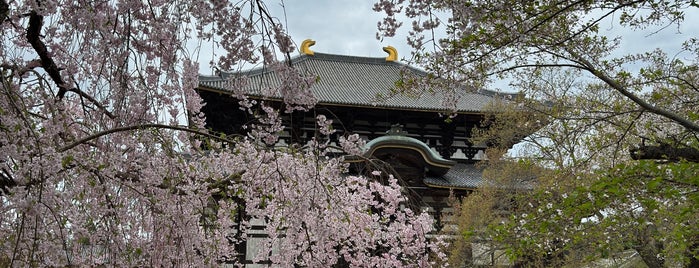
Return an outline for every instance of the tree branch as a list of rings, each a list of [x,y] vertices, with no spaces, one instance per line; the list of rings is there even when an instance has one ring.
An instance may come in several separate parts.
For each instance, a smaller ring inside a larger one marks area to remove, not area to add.
[[[637,148],[632,149],[629,151],[632,159],[636,160],[645,159],[660,159],[672,161],[678,161],[682,159],[687,161],[699,163],[699,150],[695,148],[689,147],[678,147],[672,146],[668,144],[659,144],[661,145],[653,146],[643,145]]]
[[[47,47],[40,38],[40,34],[43,23],[43,16],[37,14],[36,11],[31,11],[29,17],[29,23],[26,35],[27,40],[37,53],[41,60],[42,67],[56,84],[59,89],[57,96],[61,100],[68,90],[63,79],[60,74],[60,70],[54,61],[50,56]]]
[[[8,16],[9,14],[9,4],[4,0],[0,0],[0,23],[3,23]]]
[[[109,118],[113,119],[117,118],[109,111],[98,101],[88,94],[76,87],[74,87],[67,90],[68,91],[73,92],[77,94],[82,98],[86,99],[92,103],[105,113]]]
[[[41,65],[57,86],[59,90],[56,97],[60,100],[64,98],[66,92],[73,92],[86,99],[95,105],[109,117],[113,119],[116,117],[110,112],[98,101],[88,94],[75,87],[68,87],[60,74],[61,69],[57,65],[51,56],[45,44],[40,38],[40,34],[43,23],[43,16],[37,14],[36,11],[32,11],[29,16],[30,17],[26,35],[27,40],[32,46],[37,53],[40,59]]]
[[[197,130],[188,128],[184,126],[176,126],[160,124],[144,124],[139,125],[120,127],[111,129],[96,133],[81,139],[59,149],[58,152],[63,152],[71,149],[81,144],[84,144],[94,139],[114,133],[134,130],[151,128],[168,129],[183,131],[200,135],[220,141],[225,142],[234,143],[232,140],[207,133]],[[0,171],[0,196],[8,194],[10,189],[17,186],[18,184],[7,170],[3,168]],[[133,180],[126,171],[117,175],[125,180]],[[41,182],[40,179],[23,185],[26,186]]]
[[[567,51],[579,61],[584,64],[586,70],[600,79],[613,89],[617,91],[644,109],[650,112],[664,117],[676,122],[691,131],[695,132],[699,132],[699,125],[670,111],[657,107],[647,102],[628,90],[622,85],[603,72],[597,69],[588,61],[573,51]]]
[[[483,60],[487,56],[496,52],[518,41],[522,37],[520,36],[525,36],[539,27],[548,22],[560,14],[576,5],[585,2],[582,0],[577,1],[569,4],[556,11],[549,16],[544,18],[533,26],[524,31],[519,35],[513,39],[507,40],[502,44],[498,45],[486,52],[472,60],[467,61],[466,64],[471,63]],[[502,29],[501,31],[491,36],[495,36],[502,35],[508,32]],[[542,11],[527,19],[532,19],[544,13],[544,11]],[[553,6],[562,5],[565,1],[560,1]],[[520,24],[523,22],[518,22],[511,26],[516,27]],[[495,38],[491,38],[487,41],[491,41]]]
[[[529,68],[557,68],[566,67],[576,69],[586,70],[587,69],[583,66],[578,65],[574,64],[524,64],[520,65],[516,65],[512,66],[493,72],[487,74],[488,76],[495,75],[511,71],[518,69]]]
[[[120,127],[115,128],[99,132],[83,138],[72,143],[66,146],[59,149],[58,152],[63,152],[71,149],[79,145],[106,135],[114,133],[135,130],[152,128],[163,129],[168,129],[182,131],[204,136],[210,138],[214,139],[219,141],[232,143],[232,140],[214,135],[194,129],[189,128],[184,126],[177,126],[161,124],[143,124],[139,125],[136,125]]]
[[[13,177],[11,173],[9,172],[4,168],[3,168],[1,169],[0,170],[0,196],[3,196],[9,194],[9,189],[10,189],[16,186],[17,184]]]

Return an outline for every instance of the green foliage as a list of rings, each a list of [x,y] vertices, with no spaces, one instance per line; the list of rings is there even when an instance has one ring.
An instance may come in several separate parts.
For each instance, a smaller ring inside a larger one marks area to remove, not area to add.
[[[536,99],[521,99],[514,103],[498,103],[491,107],[492,113],[485,123],[490,129],[475,129],[474,142],[487,142],[501,147],[497,150],[489,152],[490,163],[483,175],[501,185],[505,182],[520,183],[519,177],[535,175],[535,180],[528,181],[535,187],[530,191],[519,191],[500,189],[483,189],[462,201],[461,218],[490,213],[501,216],[460,222],[464,241],[490,241],[492,248],[506,252],[513,262],[529,266],[575,266],[614,256],[628,250],[639,252],[649,266],[668,265],[686,265],[696,259],[699,239],[699,195],[699,164],[686,161],[673,162],[665,160],[630,160],[628,150],[650,143],[662,143],[696,148],[698,141],[695,132],[679,127],[673,122],[638,109],[633,102],[601,85],[590,83],[580,83],[575,72],[542,72],[540,78],[527,82],[529,96]],[[690,111],[685,105],[699,99],[696,93],[667,86],[648,93],[648,98],[658,104]],[[537,129],[534,134],[524,138],[528,145],[520,148],[519,159],[503,161],[500,157],[523,130],[532,131]],[[531,129],[522,129],[536,120],[549,124]],[[506,208],[496,206],[497,200],[513,200]],[[684,96],[673,99],[667,97],[682,91]]]
[[[522,261],[535,266],[568,263],[581,263],[607,257],[628,249],[640,251],[649,246],[648,240],[658,241],[663,244],[658,253],[668,262],[677,264],[688,263],[690,257],[698,255],[696,243],[699,237],[699,164],[686,162],[672,163],[659,163],[655,161],[639,161],[619,165],[609,170],[595,172],[591,179],[561,194],[560,189],[543,187],[530,192],[514,192],[509,194],[516,200],[507,218],[491,218],[489,223],[461,225],[465,239],[472,239],[477,232],[480,239],[486,238],[504,247],[513,260]],[[474,196],[467,198],[464,204],[483,203],[484,194],[477,192]],[[547,173],[561,179],[560,174]],[[501,199],[502,195],[496,197],[490,193],[496,199]]]
[[[697,166],[688,155],[667,157],[681,149],[699,149],[699,43],[694,35],[669,52],[653,46],[646,50],[631,51],[621,46],[623,37],[606,36],[612,29],[654,38],[659,31],[680,29],[688,12],[696,12],[696,1],[527,1],[502,0],[486,1],[459,1],[437,1],[428,8],[447,9],[453,16],[446,21],[447,37],[437,42],[441,48],[431,53],[420,52],[419,62],[438,76],[433,83],[457,82],[470,89],[482,89],[493,79],[507,79],[512,89],[520,91],[525,98],[493,103],[482,127],[474,129],[473,144],[490,144],[494,149],[488,153],[490,171],[484,172],[493,185],[510,185],[521,183],[521,175],[538,168],[536,179],[527,182],[531,189],[524,191],[506,187],[482,189],[462,201],[459,222],[464,241],[456,244],[453,256],[466,257],[467,242],[491,244],[486,248],[507,253],[514,262],[529,266],[573,266],[628,250],[635,250],[649,267],[698,265],[697,194]],[[405,6],[407,16],[423,19],[414,9],[424,5],[419,1],[410,1]],[[631,155],[631,151],[642,151],[654,146],[671,150],[650,155]],[[509,153],[518,159],[507,159],[506,151],[520,139],[526,144]]]

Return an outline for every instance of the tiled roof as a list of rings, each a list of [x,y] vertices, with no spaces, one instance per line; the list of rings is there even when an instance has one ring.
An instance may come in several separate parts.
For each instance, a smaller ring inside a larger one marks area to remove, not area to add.
[[[467,189],[475,189],[480,187],[483,185],[482,168],[478,168],[473,164],[456,164],[444,175],[440,177],[425,177],[423,181],[427,185],[433,187],[437,187]]]
[[[500,182],[496,182],[488,181],[483,178],[483,168],[472,164],[466,164],[460,163],[455,165],[444,175],[440,177],[436,176],[428,176],[423,179],[423,182],[430,187],[463,189],[474,189],[486,186],[487,183],[491,183],[491,186],[509,189],[524,190],[528,190],[533,188],[535,178],[530,175],[526,175],[522,174],[509,184],[503,184]]]
[[[311,88],[315,96],[321,104],[348,105],[355,106],[428,111],[445,111],[441,94],[424,93],[417,97],[406,96],[401,94],[392,94],[391,89],[395,88],[395,83],[401,79],[401,70],[407,70],[417,75],[424,76],[424,72],[401,63],[395,62],[388,62],[383,58],[378,58],[346,56],[320,53],[316,52],[314,56],[302,55],[292,58],[292,64],[296,67],[319,76],[319,80]],[[251,95],[260,95],[260,88],[280,85],[280,79],[268,69],[258,68],[249,71],[236,73],[222,73],[218,76],[200,76],[200,88],[207,90],[221,91],[225,92],[231,90],[226,87],[226,80],[232,77],[244,75],[249,76],[250,81],[245,92]],[[457,112],[479,112],[493,99],[492,92],[478,93],[471,93],[464,91],[459,91],[460,98],[457,104]],[[384,99],[377,98],[377,96],[391,96]]]

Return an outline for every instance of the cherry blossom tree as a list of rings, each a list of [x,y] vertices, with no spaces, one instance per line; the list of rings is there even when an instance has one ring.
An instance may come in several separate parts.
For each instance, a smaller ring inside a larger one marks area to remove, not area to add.
[[[515,177],[524,170],[533,170],[532,166],[549,171],[539,175],[535,188],[524,193],[492,189],[480,191],[464,201],[464,216],[475,215],[478,219],[463,219],[462,230],[470,239],[491,241],[492,249],[499,249],[517,263],[534,266],[574,265],[626,250],[635,250],[649,267],[676,266],[696,266],[699,262],[699,233],[697,229],[699,186],[696,172],[699,153],[699,79],[699,44],[687,18],[696,15],[698,2],[685,0],[669,1],[642,0],[636,1],[461,1],[386,0],[375,3],[375,10],[386,13],[386,19],[379,23],[380,34],[391,36],[405,22],[398,19],[403,14],[411,21],[408,42],[414,48],[413,61],[423,65],[432,75],[412,84],[454,90],[448,85],[462,85],[461,89],[476,90],[498,85],[495,81],[503,81],[526,97],[495,108],[489,130],[480,137],[504,152],[510,145],[546,122],[547,126],[525,139],[532,149],[493,179],[497,181]],[[487,215],[502,207],[500,200],[509,200],[507,217]],[[672,35],[673,40],[663,40],[665,47],[656,47],[649,42]],[[441,27],[447,33],[443,36],[435,36]],[[684,37],[676,34],[683,29],[688,29]],[[628,36],[642,36],[630,41]],[[491,159],[501,156],[490,154]]]
[[[315,100],[308,89],[316,79],[276,59],[287,57],[295,49],[288,35],[262,1],[84,1],[0,0],[0,72],[1,76],[0,113],[0,265],[5,266],[215,266],[242,261],[240,247],[247,240],[252,220],[264,221],[269,238],[263,242],[268,246],[257,253],[257,260],[268,260],[280,266],[330,266],[341,263],[356,266],[430,266],[439,262],[441,241],[425,239],[433,226],[427,214],[404,208],[402,191],[394,178],[384,185],[372,179],[379,171],[369,176],[349,175],[343,159],[329,157],[327,120],[319,120],[319,134],[311,143],[283,148],[273,147],[283,127],[278,110],[238,95],[242,102],[257,119],[247,136],[225,136],[205,130],[201,107],[205,105],[196,93],[198,73],[197,55],[203,44],[211,44],[220,55],[210,64],[217,69],[231,70],[243,63],[268,65],[284,79],[283,86],[268,94],[282,94],[289,110],[313,108]],[[341,146],[356,155],[362,140],[350,136],[341,140]],[[231,91],[242,88],[245,78],[230,81]]]

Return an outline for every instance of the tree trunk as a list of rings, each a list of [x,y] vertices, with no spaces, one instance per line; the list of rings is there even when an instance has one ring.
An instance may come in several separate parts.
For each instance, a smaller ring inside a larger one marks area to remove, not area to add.
[[[634,249],[638,252],[642,259],[649,268],[662,268],[665,262],[661,259],[657,258],[657,251],[651,248],[650,248],[646,245],[642,246],[639,246]]]
[[[637,245],[633,246],[633,249],[637,251],[642,259],[649,268],[662,268],[664,265],[664,260],[658,257],[661,251],[662,253],[663,246],[662,242],[658,241],[652,237],[652,234],[655,233],[655,226],[647,226],[648,229],[642,228],[637,234]]]
[[[636,160],[645,159],[661,159],[673,161],[678,161],[682,159],[692,162],[699,162],[699,150],[695,148],[689,147],[678,147],[672,146],[668,144],[661,144],[656,146],[649,146],[643,145],[637,148],[630,150],[630,154],[632,159]]]

